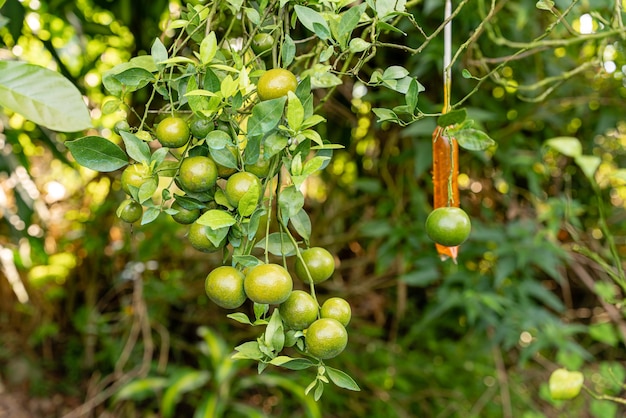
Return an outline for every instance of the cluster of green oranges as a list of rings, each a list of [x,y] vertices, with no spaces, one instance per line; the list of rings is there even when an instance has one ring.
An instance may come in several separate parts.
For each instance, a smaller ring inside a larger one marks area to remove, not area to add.
[[[280,160],[275,164],[264,158],[262,153],[255,164],[244,164],[245,140],[227,121],[194,116],[189,118],[170,115],[158,121],[152,132],[162,147],[169,149],[175,157],[169,170],[176,187],[169,200],[169,207],[165,210],[176,222],[189,226],[187,236],[191,245],[199,251],[214,252],[226,247],[228,243],[226,235],[218,242],[211,236],[212,228],[198,219],[208,210],[217,209],[228,212],[235,218],[241,218],[238,208],[246,198],[248,206],[251,192],[257,207],[263,206],[263,189],[280,170]],[[276,305],[285,329],[299,332],[304,341],[303,352],[317,359],[332,359],[345,349],[348,338],[346,328],[351,318],[351,308],[347,301],[338,297],[331,297],[319,305],[313,286],[329,279],[335,271],[335,259],[329,251],[320,247],[309,247],[304,249],[298,248],[293,269],[302,282],[310,286],[311,291],[296,290],[290,273],[283,265],[260,261],[254,265],[223,265],[212,270],[206,278],[205,287],[208,297],[220,307],[230,309],[240,308],[248,299],[255,304]],[[144,213],[140,191],[155,192],[159,181],[159,176],[149,164],[135,163],[126,167],[121,176],[121,187],[129,197],[118,208],[117,214],[124,222],[133,223],[141,220]],[[260,101],[277,99],[296,91],[298,83],[294,74],[287,70],[276,68],[264,72],[257,82],[256,93]],[[212,156],[209,149],[214,138],[227,139],[224,148],[233,157],[222,160],[236,163],[225,165]],[[126,124],[121,124],[117,130],[130,129]]]
[[[218,306],[229,309],[240,308],[248,299],[257,304],[277,305],[284,326],[289,330],[302,331],[307,353],[315,358],[328,359],[335,357],[345,349],[348,339],[346,328],[351,319],[351,307],[345,299],[338,297],[327,298],[321,306],[312,294],[303,290],[295,290],[291,273],[280,264],[266,263],[242,270],[229,266],[221,266],[210,272],[205,280],[205,289],[208,296]],[[335,261],[333,255],[322,247],[311,247],[301,251],[295,263],[295,273],[302,282],[308,284],[319,284],[331,277],[335,269]]]

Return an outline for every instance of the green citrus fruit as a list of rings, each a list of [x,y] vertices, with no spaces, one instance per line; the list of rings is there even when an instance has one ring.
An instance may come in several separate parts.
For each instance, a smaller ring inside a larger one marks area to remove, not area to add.
[[[133,223],[141,219],[143,214],[143,208],[141,204],[132,199],[125,199],[119,206],[116,213],[121,220],[128,223]]]
[[[200,215],[200,209],[192,209],[190,210],[183,207],[179,202],[176,201],[171,204],[171,209],[179,211],[171,216],[177,223],[184,224],[190,224],[194,222]]]
[[[191,192],[202,192],[210,190],[215,184],[217,179],[218,173],[216,164],[211,158],[204,156],[192,156],[184,159],[181,163],[178,176],[181,184],[184,189]]]
[[[173,148],[178,148],[186,145],[189,139],[190,129],[187,123],[184,119],[177,117],[166,117],[157,125],[156,134],[157,139],[164,147]]]
[[[229,203],[234,207],[238,207],[241,198],[253,187],[257,187],[260,195],[261,187],[261,183],[258,177],[251,173],[245,172],[237,172],[229,177],[226,184],[224,192]]]
[[[157,180],[157,176],[151,173],[150,169],[147,165],[136,163],[137,164],[132,164],[126,167],[122,173],[121,178],[121,186],[126,194],[131,195],[130,186],[139,189],[145,182],[153,182],[156,186]]]
[[[218,175],[220,178],[227,179],[233,174],[237,172],[236,168],[227,167],[217,163],[216,164],[218,171]],[[235,161],[238,159],[238,153],[236,147],[233,145],[227,145],[226,147],[234,157]]]
[[[244,291],[244,274],[235,268],[230,266],[220,266],[210,272],[207,277],[205,283],[205,290],[209,298],[216,304],[221,307],[229,309],[234,309],[239,307],[246,301],[246,295]]]
[[[295,92],[298,84],[295,75],[288,70],[279,68],[266,71],[259,79],[257,85],[257,93],[261,101],[282,97],[287,95],[289,91]]]
[[[570,371],[564,368],[560,368],[553,371],[549,379],[549,391],[552,399],[559,400],[567,400],[575,398],[580,392],[584,383],[584,377],[582,373],[578,371]]]
[[[337,356],[344,350],[347,344],[348,338],[347,332],[344,326],[337,320],[329,318],[322,318],[315,321],[306,331],[305,340],[308,353],[315,357],[322,359],[329,359]]]
[[[271,34],[267,33],[257,33],[253,38],[252,43],[252,47],[253,51],[257,54],[261,54],[269,50],[273,47],[275,42],[274,38]]]
[[[192,122],[190,126],[190,131],[192,135],[196,138],[200,139],[204,139],[210,132],[214,130],[215,126],[213,120],[206,118],[195,118]]]
[[[125,120],[119,120],[114,126],[114,132],[119,135],[123,131],[128,132],[130,131],[130,127],[129,123]]]
[[[287,300],[292,291],[293,286],[293,282],[291,277],[287,270],[278,264],[261,264],[250,269],[245,276],[244,285],[244,289],[247,296],[254,302],[262,304],[280,304]]]
[[[441,207],[432,211],[427,218],[425,226],[427,235],[434,241],[441,245],[451,247],[457,246],[463,243],[469,237],[471,230],[471,222],[469,217],[465,211],[457,207]]]
[[[194,248],[200,251],[205,252],[214,252],[218,250],[223,247],[224,241],[218,247],[212,243],[208,236],[212,232],[208,226],[202,225],[197,222],[193,222],[190,226],[188,234],[189,241]]]
[[[300,290],[293,290],[289,296],[279,307],[281,317],[286,325],[291,329],[296,330],[302,330],[308,328],[314,321],[318,319],[318,314],[319,308],[317,303],[313,297],[307,292]]]
[[[331,297],[323,303],[321,308],[320,315],[323,318],[330,318],[335,319],[341,323],[345,327],[348,325],[351,319],[351,307],[349,303],[344,299],[339,297]]]
[[[331,253],[325,249],[320,247],[311,247],[301,252],[302,260],[297,257],[295,264],[295,272],[300,279],[306,283],[310,283],[305,266],[307,267],[313,281],[316,284],[320,283],[330,278],[334,272],[335,266],[335,260]]]
[[[246,171],[255,175],[259,178],[264,178],[268,176],[270,169],[270,161],[263,158],[262,152],[256,163],[252,164],[246,164],[245,169]]]

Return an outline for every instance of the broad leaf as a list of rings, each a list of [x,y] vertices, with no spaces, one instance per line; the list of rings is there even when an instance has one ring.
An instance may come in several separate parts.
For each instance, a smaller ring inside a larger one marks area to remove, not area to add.
[[[494,145],[495,141],[488,136],[485,132],[472,128],[467,128],[469,129],[464,129],[454,132],[454,136],[457,140],[459,145],[463,148],[468,150],[477,151],[484,150]]]
[[[358,385],[349,375],[342,371],[328,366],[326,366],[326,370],[331,381],[336,385],[342,388],[354,391],[361,391]]]
[[[206,212],[199,217],[196,222],[202,225],[205,225],[212,229],[216,230],[222,228],[228,227],[236,223],[235,219],[229,212],[217,209],[211,209]]]
[[[330,29],[327,23],[320,13],[310,8],[304,6],[296,5],[294,9],[298,18],[303,25],[309,30],[313,32],[321,38],[319,39],[325,40],[330,37]]]
[[[266,249],[270,253],[277,256],[291,256],[296,254],[296,249],[290,239],[288,235],[285,233],[274,232],[276,233],[272,233],[265,238],[261,240],[256,244],[256,248]],[[267,242],[267,248],[265,247]]]
[[[273,130],[278,124],[282,116],[286,101],[286,97],[282,97],[280,98],[274,99],[261,102],[255,105],[252,111],[252,114],[248,121],[248,136],[263,136]]]
[[[144,163],[148,163],[151,158],[150,149],[149,145],[130,132],[122,131],[121,130],[120,134],[124,142],[126,149],[127,154],[134,160],[138,162]]]
[[[312,361],[306,358],[293,358],[286,356],[278,356],[270,361],[270,364],[277,366],[286,368],[292,370],[302,370],[316,365]]]
[[[441,127],[446,127],[457,124],[462,123],[467,117],[467,113],[465,109],[458,109],[445,113],[438,117],[437,121],[437,125]]]
[[[582,145],[579,139],[575,137],[557,137],[546,140],[546,144],[555,150],[568,157],[574,158],[582,155],[583,150]]]
[[[71,141],[67,141],[65,144],[68,148],[76,161],[81,165],[90,169],[102,172],[111,172],[128,165],[128,158],[125,152],[118,146],[105,138],[97,136],[88,136]]]
[[[71,82],[58,73],[43,67],[22,62],[12,61],[0,61],[0,105],[22,115],[27,119],[55,131],[70,132],[80,131],[92,127],[90,115],[80,92]]]

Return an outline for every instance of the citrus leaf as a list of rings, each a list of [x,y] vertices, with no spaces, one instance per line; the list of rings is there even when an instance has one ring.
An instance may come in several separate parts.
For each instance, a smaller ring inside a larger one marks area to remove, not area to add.
[[[296,5],[294,9],[298,18],[302,24],[304,26],[311,31],[317,35],[323,40],[327,40],[330,36],[330,30],[327,23],[320,13],[314,10],[305,6]]]
[[[590,181],[594,182],[594,175],[599,166],[601,162],[601,158],[597,156],[587,155],[581,155],[574,158],[576,163],[581,169],[585,175]]]
[[[71,141],[67,141],[65,144],[68,148],[76,161],[81,165],[90,169],[102,172],[109,172],[114,171],[128,164],[128,158],[125,152],[118,146],[105,138],[97,136],[87,136]]]
[[[278,356],[270,361],[270,364],[277,366],[286,368],[292,370],[302,370],[311,367],[316,365],[310,360],[305,358],[293,358],[286,356]]]
[[[327,366],[326,367],[326,371],[330,379],[333,383],[339,387],[350,390],[355,391],[360,391],[358,384],[346,373],[340,370]]]
[[[145,225],[150,223],[154,221],[159,216],[160,212],[159,208],[153,207],[149,207],[144,213],[144,214],[141,221],[141,225]]]
[[[167,49],[158,37],[157,37],[153,43],[151,50],[151,55],[157,65],[164,61],[168,59],[168,54]]]
[[[467,113],[465,109],[456,109],[446,113],[440,115],[437,120],[437,125],[441,127],[446,127],[464,122],[467,117]]]
[[[304,109],[301,102],[298,98],[293,92],[289,91],[288,93],[287,116],[287,120],[289,127],[295,131],[299,131],[300,130],[304,120]]]
[[[558,152],[568,157],[574,158],[582,155],[583,150],[582,145],[579,139],[574,137],[557,137],[546,140],[546,144]]]
[[[307,242],[309,241],[312,229],[312,225],[309,217],[307,213],[304,209],[301,209],[296,215],[290,218],[292,225],[298,234]]]
[[[134,160],[141,163],[148,163],[151,158],[150,149],[149,145],[130,132],[122,131],[121,130],[120,134],[124,142],[126,149],[127,154]]]
[[[243,324],[249,325],[253,325],[246,314],[242,312],[235,312],[237,313],[232,313],[227,315],[227,317],[236,321]]]
[[[292,63],[294,58],[295,58],[296,48],[295,44],[292,38],[286,33],[281,50],[281,54],[283,63],[283,67],[287,67]]]
[[[253,183],[251,187],[247,190],[241,198],[238,205],[237,209],[240,215],[246,217],[250,216],[256,210],[260,197],[261,191],[257,183]]]
[[[282,116],[286,101],[286,97],[283,97],[275,99],[269,100],[257,103],[252,110],[252,114],[248,121],[248,136],[263,136],[273,130],[278,124]]]
[[[367,7],[367,3],[361,3],[360,5],[353,7],[349,8],[346,12],[342,14],[341,19],[339,23],[339,27],[337,36],[338,40],[344,49],[345,49],[347,41],[350,37],[351,32],[355,29]],[[360,39],[359,37],[354,39]]]
[[[242,344],[234,348],[238,353],[233,354],[232,358],[237,359],[248,359],[259,360],[264,357],[263,353],[260,351],[258,342],[254,341],[250,341]]]
[[[217,43],[215,31],[211,31],[202,41],[200,47],[200,59],[202,63],[206,65],[211,62],[215,55],[217,51]]]
[[[92,127],[90,115],[80,92],[71,82],[60,74],[56,72],[40,66],[16,61],[0,61],[0,106],[4,107],[22,115],[27,119],[35,123],[55,131],[70,132],[80,131]]]
[[[465,149],[473,151],[477,151],[484,150],[494,145],[495,141],[488,136],[485,132],[472,128],[459,130],[454,132],[454,135],[460,146]]]
[[[267,244],[267,251],[272,254],[278,256],[291,256],[296,254],[296,249],[291,241],[289,237],[286,233],[275,232],[270,234],[266,238],[259,241],[255,246],[257,248],[266,249],[266,242]]]
[[[197,220],[198,224],[205,225],[214,230],[222,228],[228,227],[236,223],[235,218],[229,213],[223,210],[215,209],[211,209],[206,212],[200,216]]]
[[[278,199],[278,203],[281,209],[283,215],[290,218],[296,215],[302,208],[304,204],[304,197],[300,190],[298,190],[294,185],[287,187],[281,191]]]

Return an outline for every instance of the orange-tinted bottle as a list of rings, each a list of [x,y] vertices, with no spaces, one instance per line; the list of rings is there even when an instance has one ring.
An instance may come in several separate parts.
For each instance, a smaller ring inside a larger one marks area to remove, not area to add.
[[[459,206],[458,171],[458,144],[456,139],[443,136],[444,128],[437,126],[432,136],[433,158],[433,174],[434,200],[433,205],[435,209],[440,207],[453,206]],[[456,262],[458,251],[458,246],[452,247],[447,247],[436,243],[436,250],[443,260],[450,256]]]

